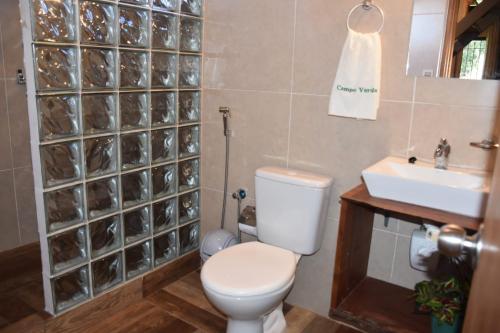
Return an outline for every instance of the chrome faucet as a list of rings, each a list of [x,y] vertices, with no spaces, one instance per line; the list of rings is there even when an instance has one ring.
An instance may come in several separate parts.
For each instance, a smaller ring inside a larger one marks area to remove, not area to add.
[[[446,138],[441,138],[440,142],[434,152],[435,168],[440,169],[446,170],[448,167],[448,158],[451,151],[451,147],[448,142]]]

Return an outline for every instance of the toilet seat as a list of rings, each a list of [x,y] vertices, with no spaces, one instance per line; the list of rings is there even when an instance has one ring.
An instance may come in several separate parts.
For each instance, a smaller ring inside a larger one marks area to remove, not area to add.
[[[201,272],[201,279],[204,286],[220,294],[234,297],[255,296],[274,292],[290,284],[294,278],[296,266],[296,257],[293,252],[281,248],[258,242],[249,242],[230,247],[213,255],[204,265]]]

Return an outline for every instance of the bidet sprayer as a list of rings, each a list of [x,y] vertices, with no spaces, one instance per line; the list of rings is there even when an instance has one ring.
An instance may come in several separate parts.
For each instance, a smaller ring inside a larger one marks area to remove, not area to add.
[[[224,134],[225,136],[229,136],[231,133],[229,128],[228,119],[229,118],[231,117],[229,107],[225,107],[221,106],[219,108],[219,112],[222,113],[223,117]]]

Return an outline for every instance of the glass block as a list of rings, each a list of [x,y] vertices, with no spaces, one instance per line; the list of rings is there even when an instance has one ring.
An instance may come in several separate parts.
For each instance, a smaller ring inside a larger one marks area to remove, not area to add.
[[[73,90],[77,88],[77,53],[76,48],[72,47],[44,46],[35,46],[36,88],[41,91],[56,90]]]
[[[90,223],[89,228],[91,244],[91,254],[92,258],[98,257],[102,255],[110,252],[121,247],[121,230],[120,217],[118,215],[114,216],[108,217],[101,220]]]
[[[45,193],[44,197],[46,217],[47,229],[48,232],[52,232],[66,227],[83,222],[84,218],[83,197],[83,189],[81,185]]]
[[[121,128],[126,130],[131,129],[144,128],[148,127],[148,112],[147,93],[122,93],[119,98],[120,102],[121,124]]]
[[[196,155],[200,153],[200,129],[198,125],[192,126],[181,127],[178,129],[179,133],[179,154],[180,158],[188,157],[189,156]]]
[[[110,49],[86,48],[81,48],[81,61],[82,89],[111,89],[115,87],[115,70],[116,64],[115,55],[115,51]]]
[[[123,272],[122,253],[116,253],[102,259],[96,261],[92,263],[92,276],[94,296],[118,284],[123,281]]]
[[[153,198],[155,199],[170,195],[176,193],[176,167],[174,163],[170,165],[161,166],[152,168],[152,182]]]
[[[150,212],[149,207],[142,207],[142,208],[124,213],[123,215],[125,244],[127,245],[150,236]]]
[[[186,17],[182,17],[180,23],[180,50],[188,52],[200,52],[202,44],[202,23],[200,20]]]
[[[37,97],[37,106],[39,118],[39,124],[40,140],[51,140],[79,135],[80,131],[78,109],[78,97],[75,95],[61,95],[57,96],[51,96]]]
[[[179,162],[178,167],[178,176],[179,192],[185,191],[199,186],[200,168],[200,163],[199,159],[194,159],[192,160],[188,160]]]
[[[179,0],[153,0],[153,6],[158,8],[161,9],[169,11],[178,11],[179,4]]]
[[[129,279],[148,271],[151,269],[151,243],[152,242],[148,241],[141,244],[130,247],[125,250],[125,262],[126,278]]]
[[[201,68],[201,57],[192,55],[180,55],[179,62],[179,86],[183,88],[197,88],[200,86]]]
[[[201,99],[201,93],[198,91],[184,91],[179,93],[179,107],[178,105],[179,111],[179,123],[183,123],[196,122],[200,121]]]
[[[200,224],[198,223],[193,223],[179,228],[179,232],[180,254],[182,255],[190,251],[198,248],[199,244]]]
[[[174,125],[176,121],[176,92],[152,92],[151,95],[151,126],[159,126]]]
[[[152,76],[151,83],[152,87],[163,88],[175,88],[176,84],[177,76],[177,54],[164,53],[154,52],[152,54],[152,69],[151,67]]]
[[[117,171],[117,144],[114,136],[110,136],[106,137],[98,137],[84,140],[85,152],[85,159],[86,173],[87,177],[99,176],[111,173]]]
[[[153,13],[152,30],[152,48],[169,49],[173,50],[177,49],[178,39],[177,35],[178,33],[178,17],[174,15],[169,14],[157,13]]]
[[[187,193],[179,196],[179,224],[183,224],[192,220],[199,218],[199,211],[200,195],[198,191]]]
[[[80,144],[77,140],[70,142],[60,143],[41,146],[40,148],[43,178],[45,186],[51,186],[63,184],[81,179],[81,169]]]
[[[158,266],[169,261],[173,259],[177,256],[177,247],[176,232],[175,230],[154,238],[154,260],[155,266]]]
[[[75,266],[86,261],[87,259],[86,234],[84,226],[79,228],[67,231],[52,237],[48,239],[51,268],[51,273],[55,274],[64,270]]]
[[[87,202],[88,218],[93,218],[114,212],[119,209],[119,198],[117,177],[103,179],[88,183],[86,186]]]
[[[148,82],[148,54],[144,52],[124,51],[120,51],[120,88],[147,88]]]
[[[114,94],[87,94],[81,96],[83,119],[84,134],[96,134],[116,131],[116,99]]]
[[[38,41],[63,42],[71,42],[75,40],[75,10],[72,0],[62,0],[58,1],[48,0],[32,0],[33,34],[33,38]]]
[[[153,213],[153,229],[154,233],[156,233],[169,229],[177,225],[176,219],[177,217],[177,201],[176,197],[171,199],[154,203],[152,207]]]
[[[80,27],[81,43],[90,43],[114,45],[116,42],[116,30],[115,26],[116,10],[116,6],[111,4],[89,1],[82,1],[80,4]]]
[[[203,0],[181,0],[181,12],[189,15],[200,16],[202,15]]]
[[[155,163],[167,161],[174,160],[176,155],[176,134],[175,129],[167,129],[157,130],[151,131],[152,158],[152,162]]]
[[[120,40],[120,45],[131,47],[140,47],[144,48],[149,46],[148,38],[149,26],[149,15],[148,11],[129,7],[119,7]]]
[[[123,170],[131,169],[147,165],[148,163],[148,136],[146,132],[137,133],[123,134],[121,137],[121,161]]]
[[[78,269],[55,278],[51,280],[55,312],[58,313],[75,305],[82,302],[90,297],[90,288],[88,267],[85,266]]]
[[[122,196],[123,203],[123,207],[130,207],[144,202],[149,200],[149,173],[147,170],[126,174],[121,176]]]
[[[147,5],[149,2],[149,0],[118,0],[121,2],[125,3],[129,3],[137,5]]]

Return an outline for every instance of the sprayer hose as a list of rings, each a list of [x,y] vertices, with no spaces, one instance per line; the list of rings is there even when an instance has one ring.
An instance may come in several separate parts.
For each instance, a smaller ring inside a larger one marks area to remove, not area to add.
[[[225,174],[224,183],[223,200],[221,216],[221,229],[224,229],[225,219],[226,206],[227,196],[228,176],[229,172],[229,157],[230,139],[230,135],[229,131],[226,131],[225,134],[226,141],[225,152]]]

